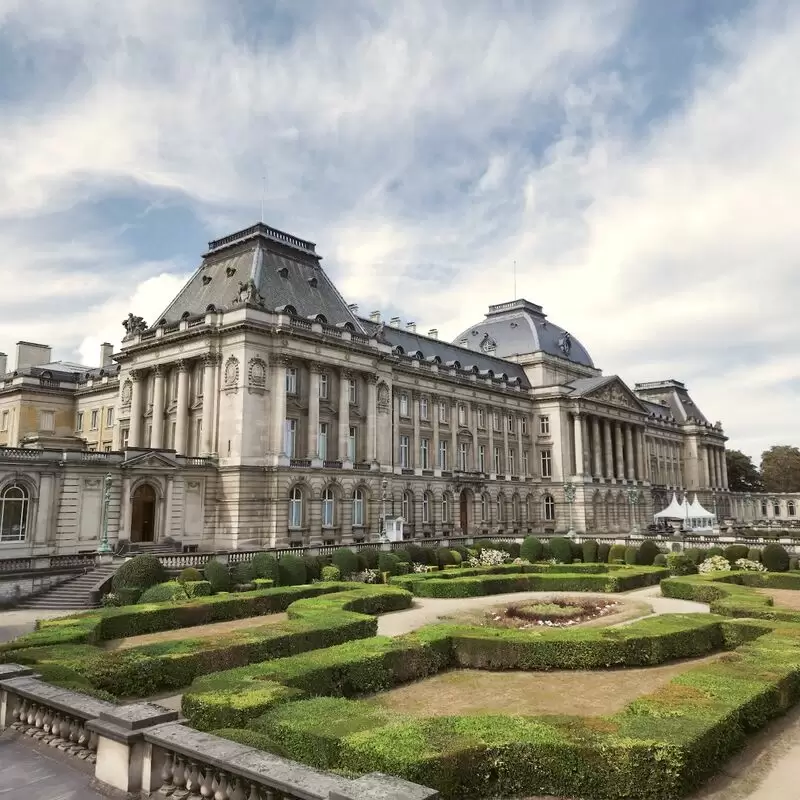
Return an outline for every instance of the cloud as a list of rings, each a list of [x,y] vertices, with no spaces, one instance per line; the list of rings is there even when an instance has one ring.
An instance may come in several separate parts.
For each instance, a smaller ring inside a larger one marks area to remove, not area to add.
[[[799,371],[791,347],[800,334],[794,303],[800,235],[793,218],[800,196],[796,143],[800,132],[799,90],[790,77],[800,71],[800,12],[772,0],[705,5],[690,19],[646,2],[460,2],[387,4],[369,0],[265,4],[120,0],[111,6],[92,0],[0,0],[0,102],[8,96],[0,122],[1,344],[25,337],[52,342],[61,353],[95,361],[99,341],[120,335],[119,321],[130,311],[152,318],[195,266],[203,247],[196,230],[212,239],[250,223],[258,213],[263,175],[267,221],[317,242],[329,269],[347,299],[454,335],[513,292],[513,262],[517,263],[517,289],[585,342],[597,364],[629,381],[682,378],[711,419],[721,418],[733,443],[755,454],[793,433]],[[197,225],[164,226],[176,206]]]

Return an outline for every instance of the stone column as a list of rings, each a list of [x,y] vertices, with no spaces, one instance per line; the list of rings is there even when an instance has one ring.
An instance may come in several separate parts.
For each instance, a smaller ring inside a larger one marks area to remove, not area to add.
[[[619,480],[623,480],[625,476],[624,466],[623,441],[621,426],[619,422],[614,422],[614,436],[615,446],[616,468],[616,478]]]
[[[412,412],[413,434],[411,461],[410,466],[415,469],[422,468],[421,453],[420,416],[419,406],[420,404],[420,393],[417,391],[412,391]]]
[[[444,468],[439,459],[440,433],[440,410],[439,406],[440,398],[436,395],[431,395],[429,400],[430,406],[430,412],[433,416],[431,421],[432,425],[432,449],[433,467],[437,469]]]
[[[273,380],[271,404],[272,430],[273,450],[277,458],[281,457],[286,455],[285,440],[286,410],[286,369],[288,361],[285,357],[279,356],[273,360]],[[204,413],[203,428],[203,437],[205,440],[205,415]],[[209,370],[205,370],[204,377],[204,383]]]
[[[350,421],[349,412],[349,382],[352,376],[351,372],[346,369],[341,369],[340,374],[338,421],[338,458],[343,463],[348,460],[347,445],[349,434],[349,425]]]
[[[503,429],[503,446],[504,450],[503,455],[504,460],[503,465],[503,474],[507,476],[509,475],[509,461],[510,463],[509,449],[508,414],[503,414],[501,421]]]
[[[156,449],[161,449],[163,445],[164,424],[165,378],[163,369],[161,365],[157,365],[154,370],[154,385],[150,447]]]
[[[202,429],[202,443],[200,455],[205,456],[212,455],[214,451],[213,442],[214,384],[214,374],[215,358],[213,354],[207,354],[204,359],[203,390]],[[285,368],[281,371],[284,376],[284,382],[282,394],[284,398],[284,417],[285,415]]]
[[[638,478],[643,481],[647,480],[648,476],[647,451],[646,440],[644,430],[640,426],[637,430],[637,437],[638,467]]]
[[[486,407],[486,415],[488,435],[488,452],[487,457],[489,469],[486,471],[490,474],[495,474],[494,455],[494,419],[492,407]]]
[[[184,360],[180,360],[177,365],[178,375],[176,422],[176,430],[174,447],[178,454],[188,454],[188,449],[187,445],[189,413],[189,387],[190,381],[189,364]]]
[[[677,483],[679,487],[683,487],[684,485],[682,455],[683,452],[682,447],[679,443],[676,447],[676,461]]]
[[[366,460],[371,464],[377,461],[377,386],[378,376],[372,372],[367,375],[367,417],[366,428],[367,432],[366,455]]]
[[[455,470],[458,466],[458,404],[454,401],[451,406],[450,422],[451,434],[451,445],[450,466],[451,470]]]
[[[517,451],[516,470],[518,475],[524,476],[523,461],[523,457],[524,445],[522,429],[521,418],[516,418],[517,436]],[[477,463],[477,433],[475,448],[476,453],[475,458]]]
[[[711,488],[711,469],[708,448],[705,446],[701,446],[703,463],[703,478],[705,482],[705,488]]]
[[[401,461],[400,458],[400,397],[398,392],[393,392],[393,435],[394,439],[392,444],[393,460],[394,466],[400,466]]]
[[[473,446],[469,461],[470,470],[478,471],[478,421],[477,406],[473,403],[469,406],[470,421],[469,419]]]
[[[309,396],[308,419],[307,442],[307,458],[312,459],[320,459],[319,448],[320,405],[319,400],[320,376],[322,369],[321,365],[316,363],[309,364]]]
[[[584,464],[583,453],[583,430],[582,417],[578,412],[573,415],[573,444],[575,464],[575,469],[574,473],[576,477],[582,477]]]
[[[129,428],[128,446],[134,448],[142,446],[142,416],[143,412],[142,407],[145,373],[141,370],[132,370],[130,374],[132,385]]]
[[[592,435],[593,462],[593,468],[592,472],[594,478],[603,478],[602,451],[600,425],[600,420],[595,416],[591,416]]]
[[[729,489],[728,477],[727,468],[727,462],[724,445],[721,452],[721,467],[722,487],[727,490]]]
[[[613,479],[614,475],[613,453],[612,434],[612,422],[608,419],[604,419],[604,443],[605,479]]]
[[[721,489],[723,485],[722,478],[722,451],[719,447],[715,447],[714,451],[715,453],[715,466],[716,488]]]
[[[625,428],[625,454],[626,476],[628,480],[635,480],[635,464],[633,446],[633,441],[631,425],[626,423]]]

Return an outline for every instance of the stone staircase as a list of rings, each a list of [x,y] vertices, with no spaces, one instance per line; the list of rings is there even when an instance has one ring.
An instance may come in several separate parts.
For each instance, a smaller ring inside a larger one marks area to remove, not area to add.
[[[139,554],[166,555],[175,555],[176,552],[180,552],[180,548],[173,545],[160,543],[134,543],[127,551],[126,556],[131,556]]]
[[[120,565],[97,566],[87,572],[38,595],[26,599],[18,604],[16,608],[27,609],[47,609],[86,610],[97,607],[99,603],[92,600],[91,590],[104,578],[110,578]]]

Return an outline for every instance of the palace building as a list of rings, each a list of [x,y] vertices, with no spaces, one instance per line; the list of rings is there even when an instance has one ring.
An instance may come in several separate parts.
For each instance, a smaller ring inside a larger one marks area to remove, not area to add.
[[[194,275],[153,324],[129,314],[120,351],[103,344],[98,368],[52,360],[50,347],[19,342],[13,372],[0,354],[0,559],[95,550],[106,510],[109,542],[176,542],[209,550],[376,541],[384,514],[405,519],[405,536],[415,538],[545,532],[625,532],[646,526],[674,492],[691,492],[721,516],[729,512],[723,429],[707,420],[680,381],[667,380],[629,385],[615,375],[604,376],[578,338],[549,320],[540,305],[521,299],[490,306],[486,315],[449,342],[398,318],[385,320],[377,310],[364,315],[343,299],[326,274],[314,244],[261,223],[210,243]]]

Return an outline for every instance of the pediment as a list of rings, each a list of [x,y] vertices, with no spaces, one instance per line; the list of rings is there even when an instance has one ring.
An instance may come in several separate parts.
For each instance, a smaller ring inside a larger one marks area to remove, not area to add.
[[[590,400],[643,413],[648,413],[647,409],[621,379],[615,376],[610,378],[607,382],[583,395],[583,399]]]
[[[148,470],[158,472],[170,472],[178,469],[178,465],[174,458],[167,454],[155,452],[146,452],[134,455],[126,460],[123,465],[126,469],[141,470]]]

